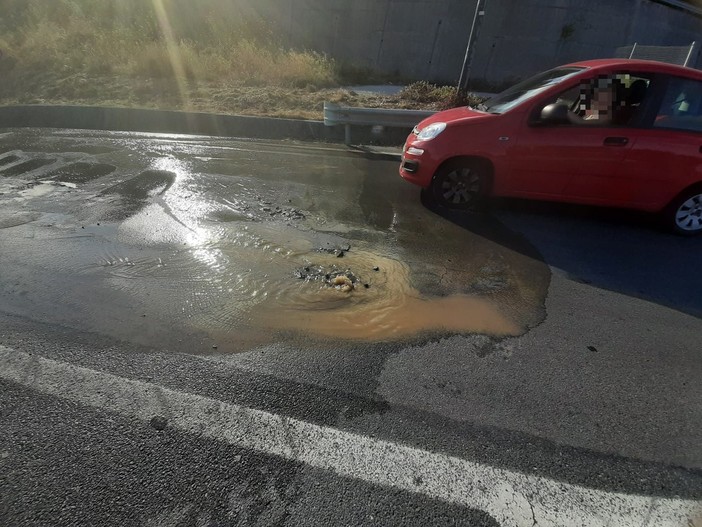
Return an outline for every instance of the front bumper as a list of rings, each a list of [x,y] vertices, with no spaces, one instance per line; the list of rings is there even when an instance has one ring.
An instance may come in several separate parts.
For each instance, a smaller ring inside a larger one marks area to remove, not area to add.
[[[401,164],[401,170],[409,174],[416,174],[419,169],[419,161],[414,159],[408,159],[403,156]]]
[[[429,187],[436,167],[430,153],[423,147],[424,153],[420,155],[416,155],[408,153],[408,148],[414,145],[415,135],[411,134],[408,138],[403,148],[403,153],[399,169],[399,173],[401,177],[410,182],[425,188]]]

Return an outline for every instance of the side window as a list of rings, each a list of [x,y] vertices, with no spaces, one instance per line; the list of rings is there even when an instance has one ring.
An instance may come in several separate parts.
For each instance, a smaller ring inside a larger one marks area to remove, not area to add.
[[[694,80],[672,77],[669,82],[653,125],[654,128],[678,129],[702,132],[702,82]]]
[[[635,126],[639,124],[644,116],[646,109],[645,105],[651,100],[651,95],[653,91],[653,78],[650,74],[622,73],[616,76],[619,88],[619,93],[613,115],[614,123],[619,126]]]
[[[611,127],[634,126],[638,123],[644,112],[644,104],[650,91],[652,77],[645,74],[638,74],[627,72],[621,72],[616,74],[602,75],[589,79],[584,79],[577,85],[559,94],[546,103],[567,106],[569,124],[577,126],[607,126]]]
[[[581,90],[581,86],[578,85],[563,92],[558,95],[554,102],[558,104],[564,104],[568,106],[569,110],[574,111],[579,107],[580,103]]]

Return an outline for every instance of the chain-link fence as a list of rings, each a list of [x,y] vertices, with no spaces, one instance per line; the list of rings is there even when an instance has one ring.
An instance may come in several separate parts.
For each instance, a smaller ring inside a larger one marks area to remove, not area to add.
[[[685,66],[694,66],[696,62],[698,51],[696,48],[696,42],[692,42],[690,45],[682,46],[647,46],[636,43],[632,45],[620,47],[615,50],[614,58],[623,58],[653,60]]]

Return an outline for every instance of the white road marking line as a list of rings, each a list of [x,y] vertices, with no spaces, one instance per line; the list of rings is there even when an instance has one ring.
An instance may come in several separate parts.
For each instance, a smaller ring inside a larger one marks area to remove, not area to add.
[[[180,392],[159,386],[40,357],[0,346],[0,378],[19,384],[39,392],[146,421],[159,414],[168,418],[168,426],[240,447],[298,462],[370,483],[421,494],[436,499],[487,512],[504,527],[539,526],[702,527],[702,503],[694,500],[649,497],[596,490],[493,467],[459,458],[347,432],[197,395]]]

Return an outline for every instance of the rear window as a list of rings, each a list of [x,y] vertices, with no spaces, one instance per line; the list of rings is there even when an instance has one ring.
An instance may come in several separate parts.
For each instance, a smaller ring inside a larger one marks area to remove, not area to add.
[[[653,126],[659,128],[679,129],[693,131],[702,132],[702,82],[695,80],[673,77],[669,82]]]

